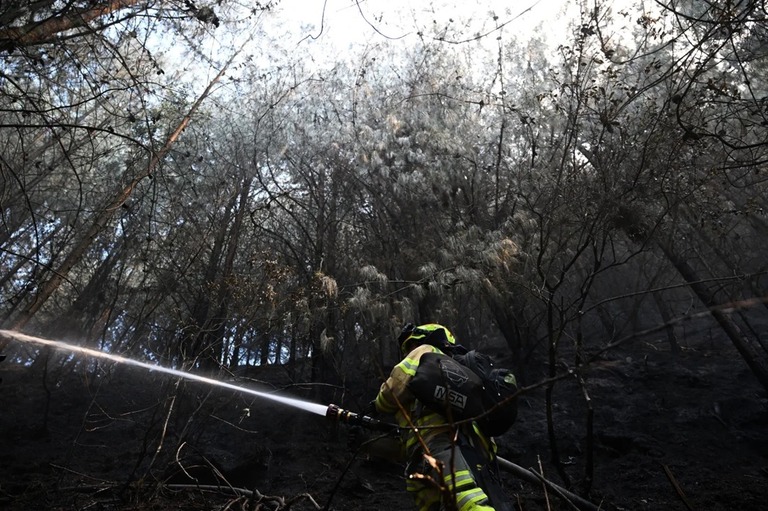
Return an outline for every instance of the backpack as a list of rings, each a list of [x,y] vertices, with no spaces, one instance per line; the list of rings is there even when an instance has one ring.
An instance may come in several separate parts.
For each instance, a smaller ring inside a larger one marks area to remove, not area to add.
[[[461,420],[472,419],[490,412],[476,421],[483,434],[490,436],[497,436],[506,432],[513,424],[517,415],[517,399],[512,397],[517,390],[516,380],[511,370],[494,367],[491,358],[486,354],[474,350],[452,356],[437,352],[422,354],[416,373],[407,386],[415,397],[430,409],[445,415],[451,420]]]

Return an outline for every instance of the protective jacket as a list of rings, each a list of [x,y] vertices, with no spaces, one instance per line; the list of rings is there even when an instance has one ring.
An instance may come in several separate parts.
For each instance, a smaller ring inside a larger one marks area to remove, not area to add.
[[[417,372],[420,358],[426,353],[443,352],[434,346],[423,343],[411,351],[393,368],[389,377],[382,385],[375,401],[378,412],[394,414],[403,434],[403,441],[409,462],[406,469],[407,489],[413,496],[420,511],[432,511],[440,509],[447,495],[452,495],[459,511],[493,511],[488,496],[482,487],[483,472],[495,455],[495,445],[481,434],[474,423],[455,427],[450,424],[446,417],[423,406],[408,389],[408,384]],[[424,456],[425,452],[438,461],[439,470]]]

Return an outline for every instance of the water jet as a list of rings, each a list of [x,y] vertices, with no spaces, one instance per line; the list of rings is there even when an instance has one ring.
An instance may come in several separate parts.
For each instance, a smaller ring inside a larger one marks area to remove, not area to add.
[[[150,371],[157,371],[185,379],[199,382],[235,391],[253,395],[322,416],[328,416],[328,405],[322,405],[295,398],[278,395],[268,392],[241,386],[192,373],[155,364],[140,361],[110,353],[70,344],[60,341],[46,339],[9,330],[0,330],[0,339],[29,343],[46,346],[58,350],[111,361],[122,364],[140,367]]]

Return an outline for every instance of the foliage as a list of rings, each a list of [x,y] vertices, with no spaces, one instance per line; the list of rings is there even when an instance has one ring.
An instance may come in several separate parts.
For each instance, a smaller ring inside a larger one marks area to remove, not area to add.
[[[765,15],[755,2],[667,2],[648,9],[612,10],[610,3],[582,3],[579,17],[554,48],[544,39],[519,40],[496,12],[467,21],[437,18],[404,41],[381,39],[329,63],[299,58],[270,35],[270,3],[247,9],[235,2],[5,2],[0,9],[0,133],[3,145],[0,285],[3,325],[69,337],[176,365],[212,369],[282,363],[304,378],[341,382],[350,370],[379,374],[398,355],[392,339],[403,322],[442,321],[466,344],[496,346],[512,356],[520,374],[544,361],[552,377],[562,363],[579,367],[619,338],[696,309],[764,297],[766,112]],[[760,360],[759,307],[719,323],[747,333],[743,356]],[[232,66],[218,88],[200,96],[200,75]],[[225,65],[209,48],[230,56],[243,41],[252,41],[239,59]],[[753,373],[765,379],[765,363],[753,363]],[[326,51],[321,39],[311,58]]]

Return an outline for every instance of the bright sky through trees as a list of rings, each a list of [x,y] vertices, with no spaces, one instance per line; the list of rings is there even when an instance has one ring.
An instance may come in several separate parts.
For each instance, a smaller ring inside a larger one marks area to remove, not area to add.
[[[570,0],[533,0],[512,3],[500,0],[445,0],[433,2],[415,2],[404,0],[370,0],[359,2],[352,0],[330,0],[324,1],[284,0],[279,3],[274,16],[284,21],[276,25],[286,31],[285,36],[294,38],[298,47],[310,45],[316,41],[329,44],[341,51],[358,44],[371,44],[382,40],[401,41],[405,44],[412,44],[421,34],[426,38],[441,38],[450,44],[474,39],[486,35],[488,40],[495,41],[494,33],[507,32],[523,39],[526,33],[533,35],[543,31],[552,34],[562,31],[566,25],[564,12],[570,15],[578,14],[578,6]]]
[[[385,45],[393,52],[418,46],[420,42],[436,42],[469,50],[477,48],[491,53],[477,53],[475,63],[481,68],[489,57],[494,62],[499,40],[514,38],[520,44],[547,45],[551,51],[569,40],[569,24],[577,23],[584,8],[579,0],[527,0],[523,2],[511,2],[504,0],[438,0],[423,2],[403,0],[281,0],[274,7],[251,16],[243,15],[236,16],[248,21],[235,31],[221,27],[211,31],[203,53],[217,65],[187,77],[196,82],[204,76],[212,77],[226,58],[248,37],[253,36],[253,49],[246,51],[241,58],[256,59],[264,67],[280,66],[299,61],[309,68],[330,68],[341,62],[349,60],[356,62],[366,47]],[[612,11],[614,22],[631,23],[632,19],[614,15],[629,5],[628,0],[614,0],[609,11],[604,10],[600,16]],[[168,59],[190,62],[189,56],[179,56],[183,49],[175,46],[161,49]],[[626,33],[632,27],[615,25],[614,34]],[[236,75],[236,69],[230,69],[229,75]],[[632,9],[644,8],[641,2]],[[188,81],[184,76],[179,76],[180,81]]]

